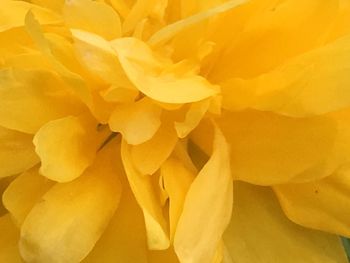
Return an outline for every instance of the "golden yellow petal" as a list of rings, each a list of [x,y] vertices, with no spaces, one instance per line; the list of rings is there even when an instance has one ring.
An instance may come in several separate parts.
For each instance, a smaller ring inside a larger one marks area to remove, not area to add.
[[[32,3],[43,7],[46,8],[50,9],[59,13],[60,13],[64,4],[65,0],[49,0],[51,1],[43,0],[31,0]]]
[[[6,69],[0,70],[0,105],[0,125],[10,129],[21,131],[27,133],[35,133],[42,125],[51,120],[59,118],[71,114],[75,114],[81,111],[83,108],[82,104],[75,98],[67,88],[68,87],[52,73],[48,71],[36,70]]]
[[[130,80],[142,93],[155,100],[167,103],[183,103],[199,101],[218,93],[218,87],[209,83],[206,79],[192,72],[187,72],[187,65],[178,64],[174,64],[168,61],[164,58],[160,59],[151,49],[147,44],[135,38],[123,38],[112,41],[111,43],[118,56],[120,62],[126,74]]]
[[[171,240],[173,240],[178,222],[182,212],[185,199],[186,195],[191,184],[195,177],[195,174],[186,168],[186,166],[179,160],[174,158],[170,158],[161,166],[161,177],[163,181],[165,190],[169,196],[169,214],[170,232],[170,236]]]
[[[243,183],[237,182],[235,186],[233,213],[231,222],[224,235],[224,239],[227,250],[233,262],[246,263],[253,263],[257,262],[262,263],[280,262],[293,263],[344,263],[348,262],[341,244],[339,237],[318,231],[310,230],[299,226],[291,222],[284,216],[273,193],[269,188],[263,187],[259,187]]]
[[[92,164],[94,160],[97,151],[103,142],[103,135],[107,136],[106,133],[99,132],[97,129],[97,123],[89,118],[71,116],[49,122],[42,127],[37,133],[34,138],[35,149],[41,160],[41,164],[40,173],[50,179],[59,182],[65,182],[70,181],[80,176],[88,166]]]
[[[95,162],[82,176],[75,180],[68,183],[57,184],[44,195],[42,201],[38,203],[31,211],[26,218],[21,228],[20,249],[21,254],[25,261],[42,263],[53,262],[80,262],[91,251],[95,244],[103,233],[118,206],[121,194],[121,185],[118,177],[119,171],[115,161],[117,154],[118,148],[115,143],[110,143],[99,152]]]
[[[71,1],[66,1],[62,11],[63,13],[64,20],[68,27],[75,28],[91,32],[101,36],[106,39],[111,40],[117,38],[121,36],[121,24],[119,16],[112,7],[104,3],[100,3],[95,1],[87,0],[69,0]]]
[[[169,248],[170,249],[159,251],[151,251],[153,250],[148,251],[148,262],[151,263],[180,263],[180,262],[175,252],[173,247]]]
[[[40,201],[42,197],[55,183],[42,176],[38,172],[38,168],[32,168],[19,176],[13,181],[11,183],[3,194],[2,198],[4,205],[11,215],[16,225],[20,227],[24,221],[26,217],[32,208]]]
[[[0,217],[0,234],[1,232],[0,239],[0,262],[17,263],[22,263],[22,262],[18,248],[19,231],[13,223],[9,214],[5,215]]]
[[[224,137],[219,129],[215,126],[215,137],[213,147],[213,154],[194,180],[190,187],[185,200],[183,211],[180,217],[177,227],[174,240],[174,245],[175,251],[179,258],[181,263],[211,263],[215,258],[215,254],[223,233],[230,220],[233,197],[232,179],[230,165],[229,147]]]
[[[3,165],[0,165],[0,178],[2,177],[9,176],[21,173],[26,170],[32,167],[40,161],[34,150],[34,146],[32,142],[33,136],[7,129],[0,126],[0,163]]]
[[[119,132],[123,135],[123,139],[129,144],[136,145],[141,144],[151,139],[155,134],[159,128],[161,124],[160,116],[161,116],[162,109],[148,99],[145,98],[134,103],[122,105],[118,105],[111,115],[109,121],[109,125],[112,131]]]
[[[163,215],[161,203],[160,199],[158,198],[156,186],[154,184],[150,175],[144,175],[139,173],[133,165],[130,146],[124,141],[122,141],[121,155],[125,171],[131,188],[135,197],[143,212],[144,216],[147,235],[147,244],[150,249],[161,250],[165,249],[169,247],[169,238],[167,232],[167,226],[166,221]],[[149,153],[151,148],[150,147],[148,153]]]
[[[275,186],[274,189],[277,195],[283,209],[286,214],[290,219],[298,224],[315,229],[317,229],[350,237],[350,216],[347,211],[350,204],[350,198],[348,194],[350,187],[350,169],[347,167],[321,180],[311,182],[302,184],[292,184]]]

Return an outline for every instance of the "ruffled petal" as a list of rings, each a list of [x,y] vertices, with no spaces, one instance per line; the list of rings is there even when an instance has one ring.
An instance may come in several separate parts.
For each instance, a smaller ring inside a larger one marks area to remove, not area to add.
[[[0,165],[0,178],[2,177],[9,176],[21,173],[26,170],[32,167],[40,161],[37,155],[34,150],[34,146],[32,142],[33,136],[22,133],[4,128],[0,126],[0,163],[3,165]]]
[[[174,240],[174,245],[175,251],[182,263],[212,263],[215,258],[215,254],[223,233],[230,220],[233,197],[232,179],[230,167],[229,154],[229,147],[225,139],[219,129],[215,127],[215,137],[213,147],[213,154],[192,183],[186,196],[183,211],[180,217],[177,227]]]
[[[119,171],[115,163],[115,158],[118,148],[116,144],[110,143],[100,151],[94,165],[87,170],[84,175],[73,181],[68,183],[57,184],[46,193],[41,200],[31,211],[26,218],[21,228],[20,251],[23,259],[29,262],[80,262],[90,252],[97,241],[103,233],[118,206],[121,193],[121,186],[118,177]]]
[[[273,193],[269,188],[263,187],[259,187],[243,183],[237,182],[235,186],[233,213],[232,219],[230,224],[224,235],[224,240],[226,245],[227,251],[233,262],[248,263],[259,262],[263,263],[280,262],[292,263],[296,262],[301,263],[344,263],[348,262],[346,258],[345,253],[340,241],[339,237],[318,231],[310,230],[299,226],[289,221],[283,214]]]

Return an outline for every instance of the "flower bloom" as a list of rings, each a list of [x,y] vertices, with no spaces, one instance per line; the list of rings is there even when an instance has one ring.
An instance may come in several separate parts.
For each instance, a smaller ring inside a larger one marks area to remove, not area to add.
[[[0,210],[0,262],[76,263],[113,262],[150,263],[254,263],[288,262],[346,263],[346,258],[338,236],[350,236],[350,29],[350,0],[197,0],[0,0],[0,191],[3,195]]]

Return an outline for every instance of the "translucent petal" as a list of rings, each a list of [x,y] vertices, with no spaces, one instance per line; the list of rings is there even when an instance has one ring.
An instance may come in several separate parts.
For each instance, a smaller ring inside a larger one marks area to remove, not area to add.
[[[0,262],[17,263],[21,263],[23,262],[20,256],[20,254],[18,248],[19,231],[13,223],[9,214],[5,215],[0,217],[0,230],[1,234],[0,239]]]
[[[121,191],[121,185],[118,178],[119,171],[115,163],[115,157],[117,154],[118,148],[116,144],[110,143],[100,151],[93,166],[89,167],[82,177],[68,183],[57,184],[44,195],[42,201],[38,203],[31,211],[26,218],[21,228],[20,249],[21,254],[24,260],[30,262],[53,262],[80,262],[91,250],[104,231],[117,208],[120,199]]]
[[[59,118],[71,114],[75,114],[79,112],[83,109],[82,105],[71,93],[67,88],[68,87],[52,73],[48,71],[36,70],[4,69],[0,71],[0,125],[10,129],[13,129],[27,133],[35,133],[42,125],[51,120]]]
[[[112,7],[104,3],[100,3],[95,1],[87,0],[70,0],[65,2],[63,9],[63,14],[64,20],[68,27],[75,28],[87,31],[92,32],[105,38],[109,40],[117,38],[121,36],[121,24],[119,16]]]
[[[161,116],[162,109],[148,99],[145,98],[134,103],[122,105],[118,105],[110,117],[109,121],[109,125],[112,131],[119,132],[123,135],[123,137],[129,144],[136,145],[141,144],[151,139],[155,134],[159,128],[161,124],[160,116]]]
[[[0,165],[0,178],[3,177],[18,174],[32,167],[40,161],[34,150],[34,146],[32,142],[33,136],[22,133],[4,128],[0,126],[0,163],[3,165]]]
[[[3,194],[2,198],[4,205],[11,215],[17,226],[21,226],[31,209],[35,206],[37,202],[41,201],[42,196],[52,187],[54,183],[46,178],[40,175],[37,168],[34,168],[30,170],[25,172],[19,176],[13,181],[11,183]]]
[[[213,146],[213,152],[209,160],[202,169],[197,176],[190,187],[185,200],[183,211],[180,217],[174,239],[174,245],[175,251],[182,263],[212,263],[215,257],[216,250],[221,239],[222,235],[230,220],[233,197],[232,180],[229,156],[229,147],[225,139],[219,129],[215,127],[215,138]]]
[[[299,226],[289,221],[283,214],[273,193],[269,188],[263,187],[259,187],[243,183],[237,182],[235,186],[233,213],[230,225],[224,235],[224,240],[232,262],[248,263],[257,262],[265,263],[280,262],[292,263],[296,262],[301,263],[346,263],[347,260],[342,246],[339,237],[318,231],[310,230]]]
[[[284,211],[289,218],[296,223],[307,227],[350,237],[350,215],[348,211],[350,204],[350,198],[349,194],[350,186],[350,169],[347,167],[321,180],[303,184],[292,184],[275,186],[274,189]]]
[[[151,249],[159,250],[165,249],[169,247],[169,238],[167,232],[167,225],[164,217],[162,211],[161,203],[158,197],[156,188],[152,181],[152,177],[140,174],[135,168],[132,162],[130,150],[130,146],[124,141],[122,141],[121,155],[125,171],[131,188],[135,196],[135,197],[143,212],[145,221],[148,247]]]
[[[198,101],[210,97],[218,92],[218,87],[210,84],[206,79],[191,72],[187,72],[187,65],[178,64],[180,65],[173,64],[164,58],[159,58],[151,49],[147,44],[135,38],[123,38],[112,41],[112,46],[116,52],[123,68],[128,77],[131,81],[142,93],[155,100],[167,103],[184,103]]]
[[[35,149],[41,160],[41,164],[40,173],[50,179],[59,182],[65,182],[70,181],[80,176],[88,166],[92,164],[94,160],[97,151],[103,142],[105,133],[99,133],[97,130],[97,123],[87,118],[70,116],[64,118],[49,122],[40,129],[34,138]]]

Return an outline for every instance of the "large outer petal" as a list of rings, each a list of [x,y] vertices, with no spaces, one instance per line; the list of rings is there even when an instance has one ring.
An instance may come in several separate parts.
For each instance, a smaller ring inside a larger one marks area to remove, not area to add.
[[[229,157],[229,147],[225,139],[219,129],[215,127],[215,137],[212,156],[197,176],[191,185],[187,193],[182,213],[178,223],[174,239],[174,245],[175,251],[181,263],[211,263],[214,259],[216,250],[221,239],[222,235],[230,220],[233,197],[232,181]]]
[[[34,150],[34,146],[32,142],[33,136],[15,131],[4,128],[0,126],[0,178],[3,177],[18,174],[32,167],[40,161]]]
[[[22,257],[29,262],[53,262],[80,262],[91,250],[104,231],[117,208],[121,193],[121,187],[118,176],[119,172],[115,163],[115,159],[117,155],[118,148],[116,144],[110,143],[100,151],[93,166],[91,166],[80,178],[68,183],[57,184],[46,193],[41,200],[31,211],[26,218],[21,228],[20,249]]]
[[[263,187],[259,187],[237,182],[235,185],[235,203],[233,207],[233,214],[231,222],[224,235],[224,240],[228,251],[233,262],[246,263],[278,263],[282,262],[289,263],[345,263],[347,262],[344,250],[338,237],[318,231],[310,230],[299,226],[289,221],[283,214],[273,193],[269,188]]]
[[[303,184],[294,184],[280,185],[273,187],[276,193],[283,209],[287,216],[293,221],[301,225],[312,228],[334,233],[341,235],[350,237],[350,169],[346,167],[324,179]]]

